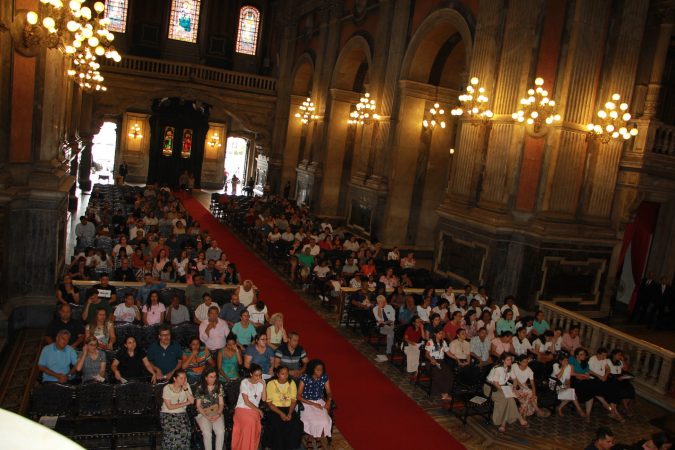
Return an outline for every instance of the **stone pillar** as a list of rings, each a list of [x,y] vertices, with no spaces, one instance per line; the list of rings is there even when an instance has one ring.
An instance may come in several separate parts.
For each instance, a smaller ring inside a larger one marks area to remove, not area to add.
[[[666,60],[669,50],[675,20],[675,12],[672,8],[662,12],[662,21],[660,25],[659,33],[648,87],[645,102],[643,118],[651,118],[655,117],[658,107],[659,96],[661,89],[661,83]]]
[[[79,188],[84,192],[90,191],[92,187],[92,183],[90,179],[92,164],[92,147],[93,135],[86,133],[81,133],[82,147],[79,165],[78,180]]]

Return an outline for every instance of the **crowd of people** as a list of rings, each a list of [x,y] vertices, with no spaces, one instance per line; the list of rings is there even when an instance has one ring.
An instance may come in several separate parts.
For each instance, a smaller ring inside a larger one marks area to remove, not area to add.
[[[144,382],[163,385],[160,417],[163,449],[190,449],[193,426],[188,412],[192,408],[206,448],[211,448],[214,435],[217,449],[224,449],[227,410],[232,421],[232,449],[258,449],[263,423],[265,445],[273,449],[297,449],[304,434],[329,448],[332,426],[331,410],[332,393],[325,365],[320,359],[310,359],[300,344],[300,333],[285,330],[283,312],[270,313],[252,280],[239,280],[235,265],[229,261],[214,239],[193,220],[169,191],[150,186],[144,189],[108,188],[127,194],[112,196],[98,185],[76,231],[78,239],[74,263],[56,290],[57,314],[48,328],[38,364],[42,383],[113,383]],[[146,346],[131,334],[117,340],[118,330],[133,323],[157,333]],[[234,284],[229,301],[220,304],[212,297],[211,284]],[[184,295],[172,295],[168,300],[160,295],[171,280],[185,282]],[[121,297],[110,279],[117,281],[143,281],[135,292],[125,291]],[[171,333],[179,326],[195,330],[182,347]],[[74,279],[93,279],[98,282],[85,291],[72,284]],[[227,393],[234,391],[237,395],[228,402]]]

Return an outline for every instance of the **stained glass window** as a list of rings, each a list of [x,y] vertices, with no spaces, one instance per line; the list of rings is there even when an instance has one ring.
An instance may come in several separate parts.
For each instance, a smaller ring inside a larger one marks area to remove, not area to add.
[[[236,52],[251,55],[256,55],[257,40],[259,32],[260,22],[260,14],[259,10],[251,6],[245,6],[240,9],[240,14],[238,30],[236,46]]]
[[[172,0],[169,31],[168,37],[171,39],[194,43],[197,41],[197,34],[199,22],[200,0]]]
[[[110,21],[108,28],[110,31],[122,33],[126,33],[126,25],[128,6],[128,0],[106,0],[105,5],[104,16],[107,17]]]

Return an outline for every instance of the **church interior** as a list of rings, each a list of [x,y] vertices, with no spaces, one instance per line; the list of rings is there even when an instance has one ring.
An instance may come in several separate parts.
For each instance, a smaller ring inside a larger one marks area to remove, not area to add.
[[[0,407],[51,430],[35,448],[279,449],[669,449],[675,429],[675,0],[6,0],[0,8]]]

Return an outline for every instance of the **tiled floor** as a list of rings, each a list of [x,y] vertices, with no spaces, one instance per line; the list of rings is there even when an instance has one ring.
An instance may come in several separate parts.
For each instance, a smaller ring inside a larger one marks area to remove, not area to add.
[[[617,442],[633,443],[659,430],[648,422],[667,415],[667,411],[638,398],[634,407],[635,416],[624,424],[619,424],[611,420],[598,404],[594,409],[591,423],[587,424],[581,419],[570,412],[563,418],[553,416],[546,418],[530,417],[530,427],[524,430],[517,425],[511,426],[505,434],[499,433],[493,425],[477,418],[470,418],[466,426],[434,400],[430,399],[425,392],[411,384],[405,375],[388,363],[378,363],[374,361],[376,354],[375,350],[363,340],[358,330],[339,327],[336,313],[320,305],[318,301],[298,291],[307,304],[311,306],[323,319],[334,327],[403,391],[427,412],[435,420],[469,449],[577,449],[585,447],[591,440],[596,429],[601,426],[608,426],[615,432]],[[209,194],[200,192],[193,193],[203,205],[208,208],[210,200]],[[336,436],[334,448],[349,448],[348,444]],[[269,267],[285,279],[285,275],[280,273],[277,268],[268,264]]]

